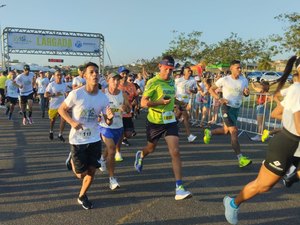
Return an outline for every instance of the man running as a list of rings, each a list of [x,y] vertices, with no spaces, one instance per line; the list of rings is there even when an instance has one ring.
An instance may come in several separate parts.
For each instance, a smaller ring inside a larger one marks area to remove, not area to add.
[[[246,157],[242,155],[238,138],[238,132],[237,121],[239,109],[242,103],[243,96],[249,96],[248,81],[245,77],[241,75],[241,66],[240,61],[235,60],[231,62],[230,70],[232,74],[218,79],[216,82],[209,90],[210,94],[217,100],[219,100],[221,104],[222,118],[224,123],[223,127],[212,130],[206,129],[204,131],[204,137],[203,139],[205,144],[209,144],[212,135],[222,135],[230,133],[231,137],[231,144],[234,151],[238,159],[239,167],[244,167],[249,165],[253,162]],[[223,98],[221,98],[217,95],[215,91],[218,88],[222,88],[223,94]]]
[[[99,72],[98,67],[95,63],[89,62],[84,67],[83,72],[86,78],[86,85],[70,92],[68,96],[61,105],[58,111],[62,118],[66,120],[71,126],[69,137],[69,141],[71,145],[71,162],[73,171],[77,178],[82,179],[82,184],[77,201],[85,209],[89,209],[93,208],[93,204],[88,198],[86,194],[93,181],[97,167],[99,167],[98,160],[101,156],[101,144],[98,125],[98,118],[101,114],[103,120],[108,124],[111,124],[113,119],[113,114],[109,106],[109,102],[107,98],[98,88]],[[72,108],[72,116],[70,116],[68,112]]]
[[[172,164],[176,182],[176,191],[175,200],[181,200],[192,196],[192,194],[184,188],[182,180],[181,167],[181,162],[179,148],[178,128],[174,113],[175,89],[174,81],[172,78],[172,72],[174,68],[174,59],[170,56],[165,56],[159,64],[159,68],[160,72],[154,77],[148,81],[143,94],[141,102],[141,106],[145,108],[149,108],[146,122],[147,144],[142,150],[137,152],[134,167],[140,174],[142,171],[144,158],[150,153],[154,152],[160,138],[164,136],[166,142],[172,159]]]
[[[8,75],[8,78],[5,83],[5,90],[7,98],[7,106],[6,115],[7,115],[9,120],[12,120],[12,116],[15,106],[17,103],[19,94],[18,92],[18,88],[15,84],[13,80],[16,78],[16,75],[14,71],[10,71]]]
[[[21,106],[21,110],[23,115],[23,125],[26,125],[28,120],[29,125],[33,123],[32,116],[33,96],[33,87],[35,83],[34,73],[30,72],[30,68],[29,65],[24,65],[23,69],[23,73],[17,76],[14,82],[18,85],[19,89]],[[26,109],[28,105],[28,116],[27,118]]]

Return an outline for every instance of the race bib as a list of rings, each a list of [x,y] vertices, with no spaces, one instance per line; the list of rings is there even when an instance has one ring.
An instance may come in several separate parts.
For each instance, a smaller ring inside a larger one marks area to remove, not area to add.
[[[163,112],[162,115],[163,120],[164,124],[173,123],[171,122],[176,122],[175,115],[173,111],[166,111],[168,112]]]
[[[83,139],[89,139],[91,137],[92,133],[92,131],[88,128],[86,129],[85,129],[78,131],[79,136]]]

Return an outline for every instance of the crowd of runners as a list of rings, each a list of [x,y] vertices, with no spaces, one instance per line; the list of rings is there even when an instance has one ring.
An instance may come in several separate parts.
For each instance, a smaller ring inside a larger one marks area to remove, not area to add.
[[[183,66],[180,73],[174,74],[175,62],[172,56],[164,56],[158,64],[158,72],[151,79],[144,70],[137,74],[133,74],[124,66],[119,67],[117,71],[111,71],[105,76],[100,75],[98,66],[91,62],[78,67],[78,76],[74,77],[64,74],[61,70],[57,70],[52,74],[41,71],[36,74],[30,71],[30,65],[25,65],[22,72],[9,71],[7,75],[1,74],[0,83],[1,107],[5,108],[5,114],[9,120],[18,120],[17,113],[22,115],[21,123],[26,126],[34,123],[33,118],[39,116],[45,118],[47,114],[49,119],[49,139],[54,140],[54,128],[56,120],[60,117],[60,123],[56,138],[65,143],[64,131],[66,122],[72,127],[69,134],[70,153],[66,161],[67,168],[73,171],[77,178],[82,180],[77,200],[84,209],[92,209],[94,204],[88,199],[87,193],[93,181],[97,169],[108,173],[108,185],[111,190],[118,189],[120,185],[115,175],[115,162],[122,161],[121,145],[130,146],[130,138],[134,138],[136,134],[134,122],[141,110],[147,110],[145,146],[136,152],[134,167],[139,174],[143,171],[144,159],[154,152],[160,139],[164,138],[171,158],[173,171],[175,179],[175,200],[181,200],[192,197],[192,193],[186,190],[183,183],[179,142],[179,125],[184,127],[187,141],[192,142],[201,139],[191,132],[190,126],[199,122],[192,119],[190,113],[191,105],[197,106],[197,118],[200,118],[199,126],[203,128],[203,142],[208,145],[215,135],[230,134],[232,148],[237,158],[239,167],[245,167],[251,165],[252,161],[241,152],[238,136],[237,118],[244,96],[249,96],[248,80],[241,73],[241,61],[232,60],[229,74],[217,74],[213,76],[205,76],[201,74],[193,76],[193,71],[190,66]],[[265,141],[271,134],[275,135],[269,142],[269,150],[256,179],[245,186],[235,198],[224,196],[225,216],[228,222],[237,225],[238,219],[239,205],[258,194],[268,191],[283,177],[284,184],[288,187],[299,180],[300,172],[299,158],[300,154],[299,142],[300,138],[300,85],[298,81],[300,77],[300,59],[295,56],[289,59],[283,75],[278,82],[278,86],[274,97],[278,106],[272,111],[272,117],[282,120],[283,128],[273,132],[259,127],[261,136],[257,137]],[[281,90],[294,65],[295,66],[294,83],[287,89]],[[204,124],[210,114],[208,124],[215,124],[219,114],[224,124],[214,129],[207,129]],[[252,87],[260,93],[265,93],[269,91],[268,84],[264,83]],[[258,104],[257,113],[257,120],[261,120],[262,104]],[[40,112],[33,112],[33,101],[38,101]],[[266,96],[263,100],[259,94],[258,103],[267,101]],[[16,107],[20,112],[14,112]],[[102,142],[104,147],[102,151]]]

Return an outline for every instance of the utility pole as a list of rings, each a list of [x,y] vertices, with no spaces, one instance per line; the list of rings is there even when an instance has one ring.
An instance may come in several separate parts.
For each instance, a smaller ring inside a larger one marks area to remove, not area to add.
[[[1,61],[1,65],[2,69],[4,65],[3,50],[3,42],[2,37],[3,39],[2,35],[2,31],[1,22],[0,23],[0,45],[1,43],[0,49]],[[0,8],[2,8],[6,6],[7,5],[4,4],[0,5]]]

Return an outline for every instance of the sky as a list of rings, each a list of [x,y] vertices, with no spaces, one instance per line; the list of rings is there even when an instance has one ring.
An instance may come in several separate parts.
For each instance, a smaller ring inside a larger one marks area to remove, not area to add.
[[[5,7],[0,8],[0,24],[2,30],[6,27],[34,28],[39,29],[96,33],[101,33],[105,39],[105,50],[104,59],[105,65],[120,65],[132,63],[139,59],[151,59],[160,55],[169,48],[171,42],[175,37],[172,31],[183,32],[187,34],[193,31],[202,31],[201,40],[209,44],[216,43],[229,37],[231,33],[237,33],[243,40],[265,38],[272,34],[283,34],[285,28],[288,24],[273,18],[283,13],[300,12],[299,0],[183,0],[97,0],[28,0],[24,1],[18,0],[0,0],[0,5],[5,4]],[[48,62],[49,58],[65,59],[61,65],[78,65],[88,61],[99,61],[94,58],[80,57],[21,55],[13,54],[10,59],[16,59],[28,63],[36,63],[40,65],[56,65]]]

